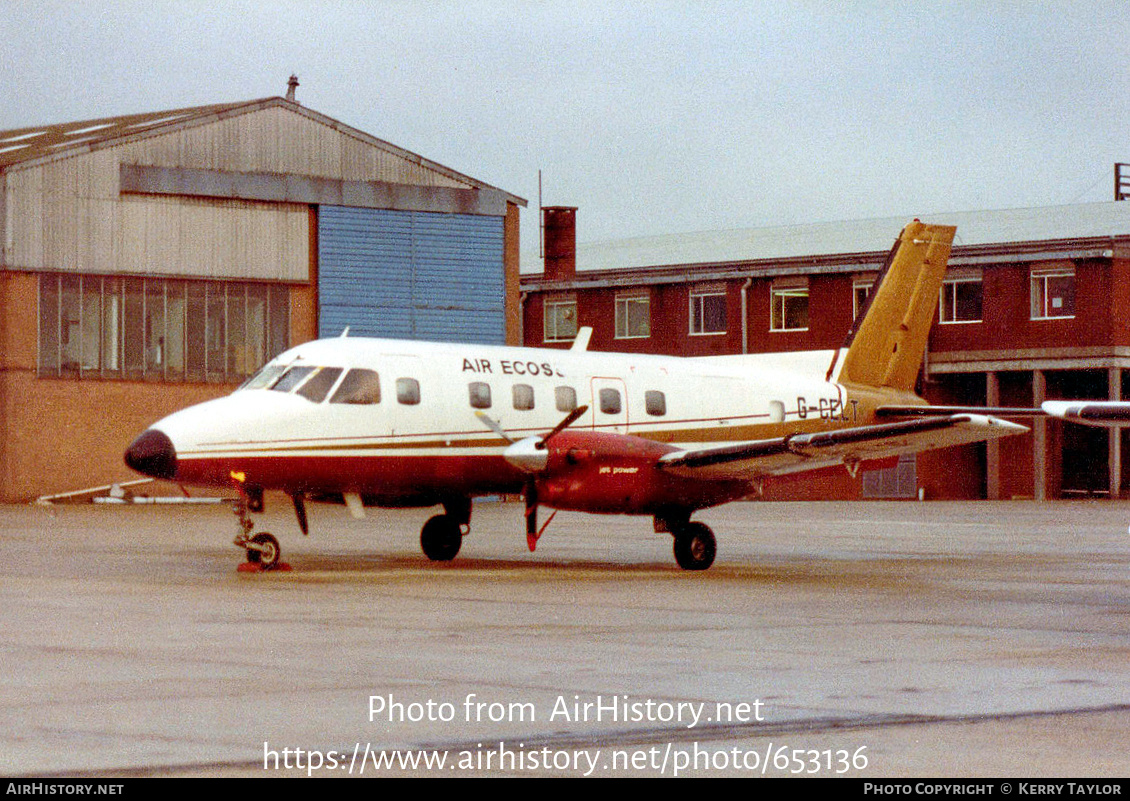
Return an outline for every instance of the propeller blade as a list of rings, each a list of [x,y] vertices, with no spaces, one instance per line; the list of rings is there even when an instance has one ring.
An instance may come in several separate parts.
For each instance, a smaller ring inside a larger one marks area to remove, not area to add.
[[[508,443],[513,444],[515,440],[508,436],[502,428],[500,424],[488,415],[481,411],[476,411],[475,414],[478,419],[491,430],[502,438]]]
[[[538,537],[537,524],[538,497],[537,494],[536,481],[531,479],[526,482],[525,497],[525,506],[527,544],[531,553],[535,550]]]
[[[551,431],[542,438],[542,444],[546,443],[574,422],[586,412],[589,408],[586,404],[576,408],[571,412]]]

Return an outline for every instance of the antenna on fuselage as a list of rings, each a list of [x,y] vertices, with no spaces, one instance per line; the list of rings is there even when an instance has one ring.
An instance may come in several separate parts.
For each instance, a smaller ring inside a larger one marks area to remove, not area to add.
[[[340,338],[347,338],[348,335],[350,330],[350,326],[346,326],[343,330],[340,336]]]
[[[592,327],[584,326],[579,329],[570,350],[576,352],[583,352],[587,350],[593,331]]]

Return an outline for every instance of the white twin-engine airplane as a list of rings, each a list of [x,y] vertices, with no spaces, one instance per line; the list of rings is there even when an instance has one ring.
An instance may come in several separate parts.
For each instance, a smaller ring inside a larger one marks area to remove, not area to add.
[[[356,518],[368,507],[444,506],[421,530],[421,548],[430,560],[453,560],[469,530],[474,496],[523,493],[528,547],[533,550],[542,531],[536,522],[539,504],[556,509],[652,516],[656,531],[673,534],[675,561],[686,570],[707,569],[717,550],[712,530],[690,518],[696,511],[752,495],[765,478],[844,464],[853,474],[863,462],[1024,432],[1028,428],[967,409],[930,407],[913,392],[956,229],[914,222],[904,229],[843,351],[693,358],[586,352],[590,331],[583,328],[570,350],[427,343],[345,337],[308,342],[278,356],[230,396],[194,406],[162,419],[135,440],[124,455],[127,465],[143,474],[187,485],[238,488],[241,531],[235,542],[264,570],[279,564],[279,541],[269,533],[250,534],[267,489],[291,496],[301,530],[308,533],[305,499],[342,499]],[[1076,404],[1021,411],[1100,423],[1130,417],[1130,404],[1116,404],[1087,420]]]

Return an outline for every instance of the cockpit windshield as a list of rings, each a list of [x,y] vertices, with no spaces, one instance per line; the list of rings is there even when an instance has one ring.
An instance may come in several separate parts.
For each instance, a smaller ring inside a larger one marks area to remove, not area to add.
[[[292,364],[268,364],[241,386],[239,390],[251,390],[264,389],[284,393],[294,393],[314,403],[321,403],[334,391],[329,403],[339,404],[366,405],[379,403],[381,398],[379,375],[373,370],[357,368],[351,369]]]
[[[286,369],[286,365],[281,365],[272,363],[265,366],[247,380],[244,384],[239,387],[239,390],[265,389],[271,387],[275,381],[279,378]]]
[[[280,392],[289,392],[296,388],[303,380],[313,372],[316,368],[312,366],[292,366],[270,387],[272,390]]]

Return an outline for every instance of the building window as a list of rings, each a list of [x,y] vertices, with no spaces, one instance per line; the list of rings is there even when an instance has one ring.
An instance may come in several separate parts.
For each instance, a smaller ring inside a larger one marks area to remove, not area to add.
[[[807,282],[800,284],[792,283],[782,284],[774,284],[771,290],[771,331],[800,331],[807,330],[809,317],[809,302]]]
[[[939,322],[944,324],[955,323],[982,322],[982,277],[980,271],[965,273],[958,273],[946,277],[940,290],[939,309]]]
[[[615,296],[615,335],[616,339],[637,338],[646,338],[650,336],[650,302],[649,295],[633,295]]]
[[[546,298],[544,302],[544,341],[550,342],[557,341],[569,341],[575,339],[577,332],[577,307],[575,298]]]
[[[289,346],[289,289],[280,286],[234,282],[44,274],[39,279],[39,375],[182,381],[236,382],[247,377]]]
[[[876,278],[873,276],[860,276],[853,279],[853,320],[857,319],[866,306],[871,293],[874,288]]]
[[[690,293],[689,299],[690,307],[690,335],[704,335],[725,333],[727,324],[726,317],[726,294],[724,286],[694,288]]]
[[[1031,273],[1031,319],[1068,318],[1073,317],[1075,313],[1075,271],[1073,266],[1056,267],[1033,269]]]

